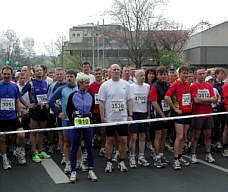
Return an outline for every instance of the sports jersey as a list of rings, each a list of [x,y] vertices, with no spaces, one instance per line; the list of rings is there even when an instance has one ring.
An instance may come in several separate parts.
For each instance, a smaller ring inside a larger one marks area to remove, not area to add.
[[[223,90],[224,100],[226,110],[228,113],[228,84],[224,84],[226,85],[223,85],[222,90]]]
[[[58,116],[60,112],[58,110],[55,106],[55,104],[54,104],[56,100],[60,99],[63,113],[66,115],[67,115],[66,110],[67,106],[67,102],[70,94],[78,90],[78,89],[77,85],[72,86],[66,85],[63,86],[58,88],[54,93],[49,99],[49,102],[48,102],[51,108],[55,114],[57,116]],[[69,120],[67,117],[65,120]]]
[[[39,105],[43,105],[47,103],[47,94],[48,88],[47,84],[45,80],[37,81],[39,80],[34,79],[27,83],[24,88],[23,88],[21,93],[22,95],[22,96],[27,92],[29,92],[29,95],[30,103],[35,103]]]
[[[104,101],[105,111],[105,118],[107,122],[120,121],[126,121],[128,116],[127,109],[127,101],[134,98],[130,92],[130,84],[127,82],[121,79],[118,81],[114,81],[111,79],[102,84],[99,90],[98,96],[99,100],[100,100]]]
[[[169,83],[161,83],[157,81],[157,82],[154,83],[151,87],[149,99],[152,102],[157,102],[163,112],[168,112],[170,111],[170,107],[168,103],[164,100],[165,95],[170,85]]]
[[[192,109],[191,96],[190,85],[188,81],[183,82],[179,77],[175,82],[172,83],[165,95],[165,96],[169,96],[171,97],[173,96],[174,103],[175,107],[181,110],[183,114],[184,113],[190,113]]]
[[[95,104],[94,110],[93,113],[95,114],[99,114],[99,103],[98,94],[100,87],[101,86],[103,82],[102,82],[99,84],[98,85],[95,81],[89,85],[88,92],[89,92],[94,96]]]
[[[199,97],[200,98],[210,98],[215,96],[214,93],[212,85],[207,82],[202,83],[204,84],[198,84],[200,83],[196,82],[191,85],[191,91],[192,99]],[[203,104],[195,103],[193,100],[193,114],[201,114],[212,113],[212,108],[211,104]]]
[[[16,109],[16,100],[20,98],[21,97],[18,86],[14,83],[10,82],[7,84],[6,84],[2,81],[0,81],[0,120],[6,120],[15,119],[17,118]]]
[[[138,85],[135,83],[134,83],[130,85],[130,91],[133,96],[133,112],[137,112],[146,113],[148,111],[147,107],[149,92],[150,87],[149,84],[143,83],[142,85]]]

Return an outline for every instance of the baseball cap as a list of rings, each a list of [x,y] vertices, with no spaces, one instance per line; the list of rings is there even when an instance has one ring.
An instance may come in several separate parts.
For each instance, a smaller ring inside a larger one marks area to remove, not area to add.
[[[212,79],[213,81],[213,77],[211,76],[207,76],[205,79],[206,83],[207,82]]]

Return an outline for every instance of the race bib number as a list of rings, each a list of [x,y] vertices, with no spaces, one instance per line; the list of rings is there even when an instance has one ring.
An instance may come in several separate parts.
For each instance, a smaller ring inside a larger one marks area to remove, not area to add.
[[[90,123],[90,118],[88,117],[84,118],[74,118],[74,125],[89,125]]]
[[[191,94],[190,93],[188,94],[183,94],[182,97],[182,106],[191,105]]]
[[[134,99],[135,102],[141,104],[147,103],[146,102],[146,97],[147,99],[146,95],[142,94],[137,94],[136,92]]]
[[[95,96],[95,104],[99,104],[98,94],[93,95]]]
[[[43,95],[39,95],[35,96],[37,97],[37,99],[39,105],[43,105],[48,103],[47,96],[46,94],[41,94]]]
[[[124,101],[123,100],[119,100],[117,101],[111,101],[111,110],[114,112],[119,112],[124,111],[125,107]]]
[[[1,101],[1,110],[15,110],[15,99],[9,98],[2,98]]]
[[[200,90],[200,88],[197,92],[197,96],[200,98],[209,98],[210,96],[209,90],[207,89]]]
[[[168,103],[164,100],[162,100],[161,103],[162,108],[163,112],[170,111],[170,107]]]

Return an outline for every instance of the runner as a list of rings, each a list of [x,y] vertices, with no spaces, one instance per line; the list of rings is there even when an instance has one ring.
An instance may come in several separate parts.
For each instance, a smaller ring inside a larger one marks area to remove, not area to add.
[[[48,115],[48,114],[47,93],[48,89],[46,81],[42,80],[43,76],[43,71],[42,67],[38,65],[39,66],[35,66],[34,70],[35,74],[35,79],[28,82],[22,90],[22,97],[27,91],[29,94],[30,104],[26,103],[23,99],[24,98],[20,98],[20,100],[25,106],[29,108],[30,125],[30,129],[34,129],[45,128],[47,123]],[[50,158],[51,156],[47,154],[47,153],[43,151],[43,132],[34,132],[30,134],[30,141],[32,146],[32,150],[31,148],[33,154],[32,159],[35,162],[40,163],[42,158]],[[38,152],[36,149],[36,145],[38,145]]]
[[[226,123],[223,133],[223,151],[222,153],[223,157],[228,157],[228,115],[226,115]],[[222,88],[223,89],[224,99],[225,106],[227,113],[228,111],[228,77],[224,82],[224,84]]]
[[[168,74],[168,70],[164,67],[158,67],[157,70],[157,80],[152,86],[150,92],[150,96],[149,98],[152,103],[153,106],[156,111],[156,118],[161,118],[170,117],[171,114],[170,107],[164,99],[166,91],[167,91],[170,85],[167,81]],[[154,162],[154,166],[158,168],[161,168],[169,164],[169,162],[163,154],[164,154],[166,139],[169,127],[171,122],[169,121],[160,121],[154,123],[155,135],[154,145],[155,147],[155,152],[156,156]]]
[[[135,73],[136,79],[136,83],[131,84],[130,89],[131,94],[133,94],[133,120],[138,120],[150,118],[150,115],[148,118],[148,109],[150,109],[150,106],[148,102],[148,99],[150,87],[148,84],[144,83],[145,79],[145,74],[144,70],[137,70]],[[137,167],[136,162],[135,155],[136,147],[137,133],[139,136],[139,147],[138,164],[143,166],[146,167],[150,165],[150,164],[146,159],[144,155],[145,149],[146,133],[148,128],[148,124],[147,123],[144,123],[140,124],[133,124],[129,126],[130,140],[129,147],[130,151],[129,162],[130,167],[133,168]]]
[[[11,82],[13,70],[8,66],[3,66],[2,71],[3,81],[0,82],[0,124],[1,124],[0,128],[0,132],[11,131],[18,131],[23,130],[22,126],[19,120],[18,121],[18,117],[17,112],[20,116],[21,113],[20,108],[19,98],[21,97],[20,94],[19,90],[16,84]],[[26,163],[24,146],[24,142],[25,134],[23,133],[19,133],[21,134],[17,134],[16,145],[17,143],[16,154],[18,158],[18,162],[22,165]],[[11,169],[11,166],[6,153],[6,135],[0,135],[0,152],[2,156],[3,160],[3,168],[4,170]],[[10,135],[11,140],[15,138],[14,135]]]
[[[90,71],[90,63],[88,62],[84,62],[82,65],[82,72],[90,77],[90,84],[95,81],[95,79],[94,75],[90,73],[91,69]]]
[[[94,96],[95,101],[95,105],[93,113],[93,118],[92,116],[93,122],[94,124],[99,123],[101,123],[101,121],[99,107],[98,93],[101,85],[102,85],[103,81],[102,80],[102,69],[100,68],[96,68],[94,71],[95,78],[95,82],[91,83],[88,90],[90,93],[90,94]],[[106,136],[105,131],[105,127],[100,127],[102,128],[96,128],[98,129],[94,130],[94,133],[97,133],[96,137],[97,136],[98,138],[98,134],[98,132],[101,138],[101,148],[99,154],[99,156],[105,156],[105,138]]]
[[[74,92],[69,96],[67,106],[67,110],[66,108],[67,115],[71,123],[75,125],[86,125],[90,124],[93,110],[94,110],[94,100],[92,96],[87,92],[89,85],[90,80],[89,76],[82,73],[80,73],[79,75],[78,73],[76,80],[78,87],[78,91]],[[71,168],[72,172],[71,173],[70,180],[71,182],[75,182],[77,178],[76,167],[77,160],[76,156],[80,143],[80,139],[82,135],[85,142],[85,146],[88,154],[88,165],[89,169],[88,178],[89,179],[94,182],[98,180],[98,179],[93,170],[94,168],[94,158],[93,154],[92,143],[93,129],[91,128],[86,128],[82,129],[71,129],[70,131],[71,141],[72,143],[70,155]]]
[[[189,68],[185,66],[183,66],[179,68],[179,78],[171,85],[166,93],[165,98],[165,99],[170,106],[178,116],[186,115],[190,114],[192,109],[191,98],[190,85],[188,81],[187,82]],[[181,165],[184,166],[188,166],[191,164],[185,160],[182,156],[185,138],[186,138],[189,127],[190,127],[191,119],[176,119],[175,122],[176,137],[174,145],[174,161],[173,166],[174,170],[179,170],[181,169]],[[174,100],[174,104],[171,98],[172,96]]]
[[[193,111],[192,109],[193,114],[197,115],[198,114],[203,114],[212,113],[212,108],[211,104],[213,103],[217,103],[217,97],[215,97],[212,85],[205,81],[206,74],[205,69],[199,68],[201,69],[197,69],[196,74],[197,74],[197,78],[196,82],[191,85],[191,93],[193,101]],[[197,143],[201,133],[201,129],[202,131],[203,129],[206,152],[206,156],[205,159],[210,163],[214,163],[215,161],[211,154],[211,133],[213,126],[213,120],[212,116],[208,116],[204,117],[192,118],[192,125],[193,135],[191,151],[192,152],[191,159],[191,163],[198,163],[197,157],[196,154]]]
[[[132,97],[130,93],[130,84],[124,80],[120,79],[120,66],[117,64],[113,64],[111,67],[111,79],[103,83],[100,88],[98,95],[100,102],[99,108],[100,108],[101,121],[104,123],[107,122],[117,122],[121,121],[132,120]],[[105,168],[105,172],[113,172],[112,158],[113,144],[115,132],[118,132],[120,139],[120,156],[118,164],[118,169],[122,172],[128,171],[124,161],[125,160],[127,143],[128,129],[128,125],[121,125],[117,126],[106,127],[106,136],[107,134],[106,143],[106,153],[107,163]]]
[[[71,124],[68,117],[66,112],[67,102],[70,94],[78,90],[78,88],[76,84],[76,79],[77,73],[72,70],[70,70],[66,72],[66,85],[63,86],[58,88],[49,99],[49,104],[55,115],[62,120],[62,125],[63,127],[68,126],[72,125]],[[61,164],[66,164],[64,171],[65,173],[69,173],[71,172],[70,161],[70,149],[71,145],[70,136],[70,130],[63,130],[63,138],[64,136],[63,143],[63,159],[61,162]],[[55,104],[56,100],[57,101],[60,100],[62,111],[58,110],[58,109]]]

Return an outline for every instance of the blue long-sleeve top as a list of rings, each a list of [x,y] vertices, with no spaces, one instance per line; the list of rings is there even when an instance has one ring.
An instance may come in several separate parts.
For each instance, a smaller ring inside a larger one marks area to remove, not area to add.
[[[68,99],[67,108],[67,115],[70,121],[73,123],[73,113],[77,111],[77,114],[80,115],[87,115],[91,116],[94,108],[94,99],[89,92],[85,91],[82,91],[78,90],[70,95]]]
[[[60,87],[53,93],[49,99],[48,103],[56,116],[58,116],[60,112],[58,110],[55,106],[55,101],[59,99],[60,99],[63,113],[66,115],[67,115],[67,113],[66,111],[68,99],[70,94],[78,90],[78,89],[77,85],[72,86],[68,85],[63,85],[65,86]],[[69,120],[67,117],[65,120]]]

